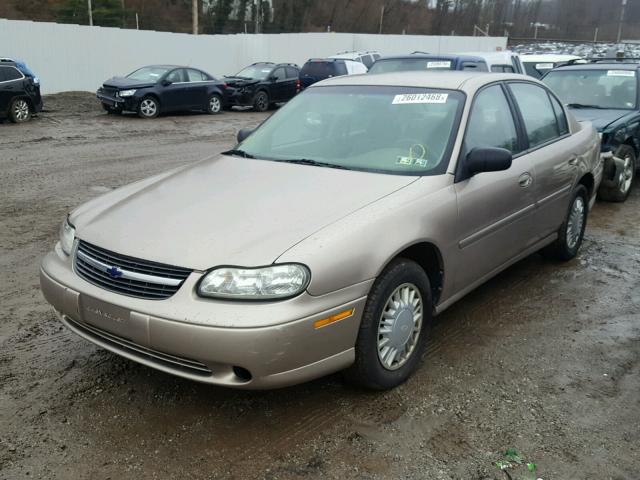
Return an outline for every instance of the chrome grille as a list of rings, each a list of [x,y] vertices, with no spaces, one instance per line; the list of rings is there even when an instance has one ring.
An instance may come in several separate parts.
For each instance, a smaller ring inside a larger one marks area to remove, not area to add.
[[[134,258],[115,253],[80,240],[75,255],[75,271],[87,281],[105,289],[130,296],[148,299],[164,299],[173,295],[192,271],[187,269]]]
[[[161,352],[142,346],[131,341],[110,333],[88,324],[78,322],[65,315],[64,320],[68,323],[71,328],[77,330],[88,337],[93,339],[99,343],[104,343],[109,347],[117,351],[121,351],[169,368],[202,376],[210,376],[213,372],[204,364],[197,361]]]

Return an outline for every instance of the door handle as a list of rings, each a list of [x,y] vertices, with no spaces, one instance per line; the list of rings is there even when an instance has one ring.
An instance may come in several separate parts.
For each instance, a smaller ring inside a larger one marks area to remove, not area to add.
[[[518,182],[520,186],[520,187],[525,188],[529,187],[532,184],[533,180],[532,176],[529,172],[525,172],[519,177]]]

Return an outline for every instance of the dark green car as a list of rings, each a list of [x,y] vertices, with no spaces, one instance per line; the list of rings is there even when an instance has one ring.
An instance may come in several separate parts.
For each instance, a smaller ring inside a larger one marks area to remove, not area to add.
[[[595,63],[575,65],[557,68],[551,71],[542,79],[568,107],[579,121],[590,121],[600,134],[602,145],[602,155],[604,162],[603,180],[598,195],[604,200],[620,202],[625,201],[628,196],[638,167],[638,156],[640,152],[640,105],[638,95],[640,90],[638,86],[640,64],[622,60],[602,60]]]

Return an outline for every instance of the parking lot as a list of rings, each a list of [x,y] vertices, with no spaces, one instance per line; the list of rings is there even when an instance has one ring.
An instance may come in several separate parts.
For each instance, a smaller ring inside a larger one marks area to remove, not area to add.
[[[385,393],[364,392],[344,385],[339,374],[296,387],[264,392],[235,391],[192,383],[142,366],[98,348],[64,329],[39,291],[38,272],[40,258],[56,243],[60,223],[68,209],[111,189],[231,148],[238,128],[258,125],[268,114],[234,111],[220,115],[190,114],[166,116],[151,121],[105,114],[90,94],[74,93],[45,97],[45,112],[26,125],[0,124],[0,234],[2,241],[0,296],[0,478],[183,479],[197,478],[276,479],[333,478],[506,479],[495,464],[507,449],[515,449],[523,461],[536,463],[536,474],[543,479],[637,479],[640,446],[640,189],[636,187],[625,204],[598,203],[590,217],[584,244],[577,259],[562,265],[533,255],[488,282],[438,317],[422,366],[406,384]],[[524,478],[524,467],[513,471]]]

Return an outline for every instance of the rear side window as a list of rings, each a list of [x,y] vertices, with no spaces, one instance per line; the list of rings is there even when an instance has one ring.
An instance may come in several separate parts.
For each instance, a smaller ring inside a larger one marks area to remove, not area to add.
[[[187,72],[188,81],[191,82],[198,82],[202,81],[207,80],[203,74],[203,73],[197,70],[192,69],[188,69]]]
[[[271,77],[277,81],[280,81],[285,79],[285,69],[281,67],[276,69],[272,72]]]
[[[508,65],[492,65],[491,70],[492,72],[507,73],[514,73],[514,69],[512,66]]]
[[[465,147],[468,152],[477,147],[491,147],[504,148],[514,153],[519,153],[516,129],[511,110],[503,91],[498,84],[484,89],[476,96],[469,119],[465,136]]]
[[[286,74],[287,78],[298,78],[299,72],[296,68],[290,67],[286,67]]]
[[[529,147],[532,148],[552,140],[559,136],[558,124],[556,119],[556,115],[551,104],[547,91],[537,85],[520,83],[514,83],[509,85],[509,87],[513,93],[522,115],[526,131],[529,141]]]
[[[0,81],[11,81],[21,79],[23,76],[20,71],[13,67],[0,67]]]
[[[551,95],[549,95],[552,105],[557,121],[560,135],[565,135],[569,133],[568,122],[564,111],[557,99]]]

